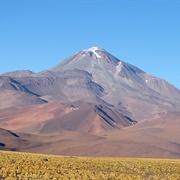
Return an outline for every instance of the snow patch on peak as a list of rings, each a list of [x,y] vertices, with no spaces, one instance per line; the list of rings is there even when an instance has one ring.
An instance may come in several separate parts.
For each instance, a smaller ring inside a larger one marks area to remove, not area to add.
[[[93,53],[97,58],[101,58],[102,57],[98,54],[99,53],[95,51],[104,51],[102,48],[95,46],[88,49],[86,49],[83,51],[93,52]]]
[[[99,51],[104,51],[104,49],[101,49],[103,48],[96,46],[94,46],[86,50],[92,51],[101,50]]]

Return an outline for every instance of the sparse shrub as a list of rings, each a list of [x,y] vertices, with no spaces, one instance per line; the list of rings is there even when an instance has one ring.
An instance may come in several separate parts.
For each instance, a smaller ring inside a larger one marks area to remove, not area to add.
[[[66,180],[87,180],[116,180],[120,179],[125,180],[138,180],[149,179],[158,180],[162,179],[171,180],[176,180],[180,179],[180,175],[179,171],[180,167],[180,160],[151,159],[142,159],[120,158],[98,158],[76,157],[68,157],[36,154],[0,151],[0,179],[4,179],[8,180],[15,179],[24,180],[29,179],[36,180],[40,179],[55,180],[61,179]]]

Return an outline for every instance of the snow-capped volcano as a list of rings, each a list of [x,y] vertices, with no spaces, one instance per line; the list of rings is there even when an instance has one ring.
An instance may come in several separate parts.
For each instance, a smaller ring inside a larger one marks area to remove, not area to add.
[[[41,76],[49,76],[50,73],[56,76],[68,74],[68,81],[73,78],[77,80],[71,80],[71,88],[72,88],[70,92],[66,91],[62,93],[69,97],[71,97],[75,92],[74,99],[81,100],[85,98],[88,102],[93,102],[94,97],[97,104],[97,99],[101,100],[120,109],[128,114],[133,115],[130,117],[137,118],[143,118],[148,115],[161,111],[161,107],[168,109],[174,108],[174,98],[177,100],[180,96],[179,90],[173,86],[167,83],[166,81],[148,74],[143,71],[137,67],[120,60],[102,48],[95,46],[90,48],[83,50],[73,55],[60,63],[56,66],[42,73]],[[85,94],[81,92],[79,88],[82,90],[79,79],[74,77],[80,77],[86,79],[90,77],[91,82],[95,83],[96,88],[92,87],[88,90],[87,84],[83,87]],[[93,89],[93,93],[88,91]],[[78,82],[79,83],[78,90],[77,87]],[[84,94],[84,98],[80,95]]]
[[[101,47],[94,46],[83,50],[73,55],[54,67],[50,69],[23,79],[23,78],[12,81],[19,84],[3,85],[3,87],[13,88],[25,90],[32,93],[30,94],[36,95],[42,99],[48,101],[70,102],[81,101],[89,102],[95,104],[102,104],[114,107],[124,114],[132,118],[137,120],[149,117],[156,113],[168,110],[176,110],[180,109],[180,91],[176,88],[168,83],[164,80],[153,76],[146,73],[137,67],[127,63],[115,57]]]

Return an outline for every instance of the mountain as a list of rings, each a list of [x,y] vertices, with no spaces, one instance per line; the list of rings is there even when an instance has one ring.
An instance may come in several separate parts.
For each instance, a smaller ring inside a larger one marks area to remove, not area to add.
[[[166,81],[148,74],[138,68],[134,66],[124,62],[116,58],[107,52],[103,49],[98,47],[93,47],[82,51],[72,56],[53,68],[48,71],[56,73],[72,71],[76,69],[85,71],[89,73],[92,77],[92,81],[101,87],[99,97],[104,101],[109,104],[113,105],[120,110],[135,119],[141,120],[142,119],[162,111],[172,109],[170,110],[179,109],[180,95],[180,90],[171,85]],[[72,93],[67,91],[66,91],[68,97]],[[46,76],[47,70],[41,74]],[[124,109],[127,111],[125,112]]]
[[[83,50],[76,54],[66,59],[56,66],[50,69],[30,76],[22,77],[12,77],[14,89],[22,92],[27,92],[32,95],[35,95],[39,99],[50,102],[56,102],[71,103],[77,101],[89,102],[93,104],[102,104],[108,106],[112,106],[125,115],[138,121],[148,117],[152,117],[157,113],[172,110],[180,110],[180,90],[175,87],[164,80],[148,74],[136,67],[118,59],[100,47],[93,47],[88,49]],[[12,89],[12,82],[6,82],[6,84],[1,85],[0,89]]]
[[[146,73],[142,70],[115,57],[102,48],[98,47],[91,47],[91,48],[83,50],[66,59],[56,66],[38,73],[34,73],[30,71],[16,71],[7,73],[0,75],[0,127],[5,131],[12,131],[19,134],[23,139],[28,141],[28,148],[20,146],[19,150],[24,151],[69,155],[111,156],[144,157],[169,157],[180,158],[179,139],[175,136],[180,125],[179,121],[180,105],[180,90],[166,81]],[[0,135],[3,140],[3,135]],[[63,135],[60,138],[59,134]]]
[[[29,74],[25,71],[14,71],[18,73],[7,73],[10,75],[5,77],[6,73],[1,78],[0,90],[15,90],[15,92],[27,93],[31,95],[31,97],[27,97],[27,102],[32,102],[31,105],[41,101],[48,102],[57,102],[70,103],[80,101],[89,102],[93,104],[101,104],[115,107],[120,112],[129,117],[138,121],[145,119],[143,118],[151,117],[160,112],[176,110],[180,110],[180,90],[175,87],[164,80],[148,74],[136,67],[118,59],[100,47],[94,47],[83,50],[58,64],[58,65],[48,70],[36,74],[30,73]],[[16,74],[24,74],[22,78]],[[38,100],[31,100],[32,97]],[[16,103],[20,105],[24,103]],[[28,74],[28,77],[24,75]]]
[[[180,110],[180,90],[175,87],[164,80],[148,74],[136,67],[118,59],[103,49],[98,47],[91,47],[93,48],[86,49],[72,56],[51,69],[27,77],[21,78],[14,77],[14,81],[18,83],[17,87],[22,91],[22,87],[31,93],[37,95],[42,99],[49,102],[57,101],[65,103],[69,102],[82,101],[89,102],[95,104],[101,104],[109,106],[113,106],[121,112],[132,119],[141,120],[148,117],[153,117],[154,114],[165,111],[174,110]]]

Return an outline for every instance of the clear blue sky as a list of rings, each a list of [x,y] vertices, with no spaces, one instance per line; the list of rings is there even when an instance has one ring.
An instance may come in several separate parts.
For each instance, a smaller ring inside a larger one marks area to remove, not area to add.
[[[180,0],[175,1],[171,0],[95,0],[11,0],[0,0],[0,73],[16,70],[28,69],[37,72],[53,67],[66,58],[83,49],[93,46],[100,46],[123,61],[133,64],[148,73],[164,79],[180,89]]]

